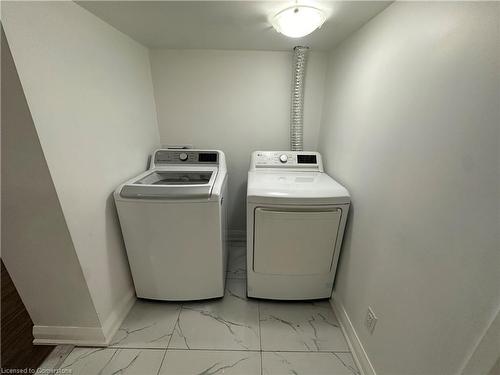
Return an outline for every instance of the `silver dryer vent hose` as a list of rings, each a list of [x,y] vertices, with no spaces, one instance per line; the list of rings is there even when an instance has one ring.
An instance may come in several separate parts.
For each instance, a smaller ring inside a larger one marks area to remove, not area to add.
[[[301,46],[294,47],[293,64],[292,92],[291,101],[290,146],[292,151],[303,151],[303,118],[304,96],[305,77],[308,53],[309,48]]]

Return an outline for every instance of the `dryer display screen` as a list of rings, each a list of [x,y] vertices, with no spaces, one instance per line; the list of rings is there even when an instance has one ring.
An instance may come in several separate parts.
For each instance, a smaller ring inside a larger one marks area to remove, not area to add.
[[[316,155],[297,155],[297,162],[300,164],[316,164],[317,162],[317,160]]]
[[[201,162],[217,162],[217,153],[200,153],[199,156],[198,161]]]

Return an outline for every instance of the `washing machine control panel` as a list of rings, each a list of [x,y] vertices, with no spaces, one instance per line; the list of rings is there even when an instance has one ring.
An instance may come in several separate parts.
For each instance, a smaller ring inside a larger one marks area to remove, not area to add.
[[[294,151],[258,151],[253,153],[252,158],[252,163],[251,168],[257,169],[262,168],[287,168],[310,169],[317,170],[322,169],[321,158],[318,152]]]
[[[157,150],[154,154],[154,165],[177,164],[218,164],[219,156],[218,151],[198,151],[186,149],[184,150]]]

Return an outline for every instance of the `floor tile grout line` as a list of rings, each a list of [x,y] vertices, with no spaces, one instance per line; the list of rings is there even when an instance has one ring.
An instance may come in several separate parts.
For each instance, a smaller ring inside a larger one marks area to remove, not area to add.
[[[181,303],[180,306],[178,315],[175,323],[172,330],[169,340],[167,344],[166,350],[168,350],[170,348],[170,344],[176,328],[179,323],[180,316],[183,308],[184,303]]]
[[[170,343],[174,334],[176,326],[177,326],[182,310],[183,305],[181,302],[178,315],[170,336],[167,346],[164,350],[164,354],[161,362],[157,372],[157,375],[159,375],[166,357],[168,349],[169,349]]]
[[[147,350],[152,350],[161,351],[165,350],[174,351],[201,351],[224,352],[252,352],[259,353],[257,352],[270,353],[276,352],[283,353],[335,353],[352,354],[352,352],[348,350],[313,350],[309,351],[305,350],[284,350],[280,349],[272,350],[246,349],[242,349],[232,348],[228,349],[218,348],[192,348],[188,349],[178,348],[156,347],[147,347],[133,346],[128,347],[122,346],[120,347],[114,347],[102,348],[104,349]],[[85,347],[88,348],[97,348],[95,347]]]
[[[165,349],[164,352],[162,359],[160,363],[160,365],[157,371],[156,375],[159,375],[161,370],[163,366],[163,364],[167,354],[167,350],[169,349]]]

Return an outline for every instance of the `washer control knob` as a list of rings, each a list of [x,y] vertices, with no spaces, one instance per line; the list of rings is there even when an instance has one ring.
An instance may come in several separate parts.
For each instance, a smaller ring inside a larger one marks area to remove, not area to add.
[[[179,155],[179,159],[182,161],[186,161],[188,159],[188,155],[185,153],[180,153]]]
[[[284,154],[280,155],[279,159],[281,163],[286,163],[288,160],[288,156]]]

